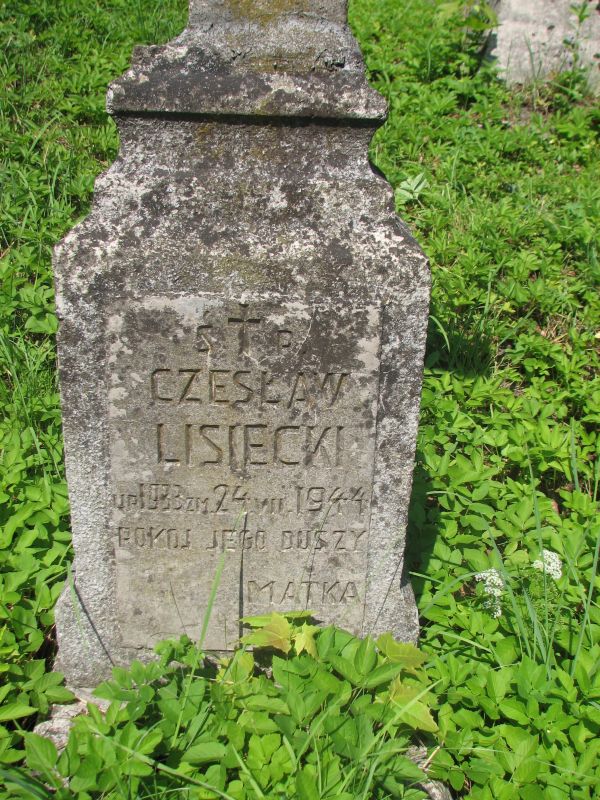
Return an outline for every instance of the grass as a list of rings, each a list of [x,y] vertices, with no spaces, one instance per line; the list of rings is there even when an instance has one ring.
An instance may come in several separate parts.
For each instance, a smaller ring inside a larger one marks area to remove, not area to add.
[[[430,771],[451,785],[456,796],[488,800],[591,799],[598,793],[599,664],[597,587],[600,384],[599,333],[600,111],[586,91],[585,74],[576,70],[524,90],[508,91],[481,57],[480,42],[472,30],[486,23],[473,3],[470,30],[456,4],[421,0],[353,0],[350,19],[363,48],[370,79],[390,101],[390,119],[372,142],[372,158],[394,186],[398,208],[432,261],[433,290],[417,461],[410,517],[411,541],[409,560],[423,623],[422,642],[438,731],[422,735],[434,753]],[[165,41],[185,24],[185,2],[119,2],[11,0],[0,9],[1,39],[0,137],[3,142],[0,229],[0,399],[5,413],[0,424],[0,647],[3,681],[0,691],[0,762],[17,765],[23,759],[23,735],[50,704],[70,696],[49,672],[53,656],[52,611],[70,559],[67,494],[64,483],[53,335],[55,331],[50,257],[52,245],[88,210],[94,177],[116,157],[116,131],[102,109],[107,83],[127,67],[133,43]],[[560,579],[534,566],[547,549],[563,562]],[[486,594],[486,581],[476,578],[494,569],[502,587],[497,597]]]
[[[0,220],[0,402],[4,411],[0,424],[0,666],[3,681],[0,690],[0,760],[8,764],[22,759],[22,740],[16,729],[31,727],[37,713],[46,714],[50,703],[68,699],[71,695],[45,675],[54,651],[53,610],[71,557],[67,493],[62,462],[59,397],[56,385],[54,335],[57,325],[54,311],[50,248],[88,211],[95,176],[115,158],[118,145],[115,126],[103,110],[107,83],[127,68],[134,43],[164,41],[186,22],[184,3],[112,2],[101,7],[94,2],[17,2],[0,6],[1,51],[0,62],[0,138],[2,142]]]
[[[458,794],[478,798],[591,797],[597,792],[598,658],[598,609],[594,599],[600,530],[597,523],[599,389],[598,374],[598,233],[600,194],[597,183],[600,113],[586,93],[584,74],[576,71],[522,91],[509,92],[481,60],[479,45],[457,20],[443,16],[444,4],[407,2],[401,15],[389,1],[372,6],[354,3],[355,22],[373,81],[391,102],[390,119],[373,144],[374,159],[395,186],[400,209],[431,259],[434,280],[417,470],[411,510],[413,541],[411,559],[424,624],[422,646],[431,655],[430,674],[441,681],[436,690],[443,749],[436,762]],[[565,574],[558,581],[533,567],[544,548],[560,555]],[[475,575],[495,569],[505,589],[499,598],[488,597]]]

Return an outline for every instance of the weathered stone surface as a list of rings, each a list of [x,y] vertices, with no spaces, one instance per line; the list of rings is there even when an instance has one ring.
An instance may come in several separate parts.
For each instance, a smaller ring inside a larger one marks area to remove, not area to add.
[[[411,588],[402,575],[406,516],[412,476],[429,288],[427,261],[395,213],[390,188],[368,163],[367,145],[386,108],[382,98],[366,85],[358,48],[341,20],[343,2],[263,2],[259,19],[245,16],[246,2],[193,3],[189,28],[169,46],[141,50],[135,67],[111,88],[108,99],[122,138],[119,159],[97,180],[93,211],[57,248],[55,260],[63,416],[75,552],[75,584],[64,592],[57,610],[59,665],[72,685],[94,685],[114,664],[147,657],[157,639],[185,632],[197,638],[217,565],[224,567],[205,644],[216,651],[229,648],[238,634],[240,615],[304,608],[357,633],[391,630],[405,640],[417,637],[417,618]]]
[[[182,628],[191,636],[199,634],[199,609],[207,608],[211,576],[224,555],[223,589],[211,616],[207,647],[225,650],[238,636],[237,617],[271,609],[311,608],[322,620],[334,615],[355,630],[361,630],[364,610],[370,498],[375,446],[381,314],[367,295],[364,307],[357,296],[351,307],[343,298],[301,299],[244,292],[239,303],[209,294],[181,297],[152,296],[114,304],[109,319],[109,416],[117,573],[117,610],[123,644],[141,648]],[[165,576],[155,587],[156,575]]]
[[[418,788],[422,789],[431,800],[452,800],[452,795],[449,788],[441,782],[436,780],[427,779],[418,784]],[[406,756],[420,767],[426,774],[432,760],[425,746],[409,746],[406,752]]]
[[[262,23],[268,22],[279,16],[294,14],[310,15],[344,25],[346,21],[346,0],[190,0],[190,26],[202,23],[234,22],[241,20],[253,20]]]
[[[503,74],[510,83],[527,84],[538,79],[549,77],[572,68],[577,63],[588,68],[590,84],[597,90],[600,86],[600,7],[595,0],[589,0],[589,14],[581,24],[573,10],[573,0],[497,0],[494,4],[500,26],[490,37],[488,51],[498,62]]]
[[[37,724],[34,728],[34,732],[41,736],[49,738],[60,752],[67,746],[70,733],[75,718],[82,715],[87,715],[88,704],[92,704],[105,712],[109,705],[109,701],[103,700],[94,696],[90,688],[78,687],[76,693],[76,698],[71,704],[57,704],[52,706],[49,718]]]

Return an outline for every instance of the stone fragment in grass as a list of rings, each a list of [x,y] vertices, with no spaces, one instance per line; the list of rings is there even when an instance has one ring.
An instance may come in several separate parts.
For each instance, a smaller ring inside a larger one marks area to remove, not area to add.
[[[585,0],[581,3],[570,0],[495,0],[492,4],[498,17],[498,27],[490,36],[488,43],[488,52],[497,62],[504,77],[512,84],[526,84],[555,77],[560,73],[578,66],[587,69],[590,86],[597,92],[600,88],[600,9],[596,0]]]

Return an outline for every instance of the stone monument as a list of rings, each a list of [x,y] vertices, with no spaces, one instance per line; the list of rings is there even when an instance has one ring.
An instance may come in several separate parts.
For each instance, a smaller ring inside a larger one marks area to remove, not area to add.
[[[429,291],[427,260],[395,213],[391,189],[367,161],[368,142],[386,114],[385,100],[366,84],[360,51],[347,26],[344,0],[192,0],[187,30],[166,46],[137,48],[132,68],[109,88],[108,107],[118,126],[122,146],[117,161],[97,180],[93,210],[57,247],[55,261],[62,405],[75,554],[74,575],[58,604],[59,667],[73,686],[91,686],[110,673],[111,665],[149,657],[154,642],[184,633],[197,640],[216,572],[222,571],[204,645],[214,651],[230,649],[239,635],[241,616],[308,608],[322,623],[335,623],[356,633],[391,631],[405,641],[417,638],[415,601],[402,566],[418,415]]]

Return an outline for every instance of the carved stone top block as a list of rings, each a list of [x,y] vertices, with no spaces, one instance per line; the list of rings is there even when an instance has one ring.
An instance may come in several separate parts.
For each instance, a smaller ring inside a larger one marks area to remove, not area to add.
[[[66,587],[58,607],[59,665],[72,685],[92,685],[109,674],[112,665],[149,657],[156,641],[183,633],[198,638],[215,574],[223,570],[204,645],[226,651],[237,641],[242,615],[303,609],[357,633],[391,631],[405,640],[417,637],[417,618],[411,591],[403,576],[404,538],[413,467],[429,290],[427,261],[394,211],[391,189],[367,161],[368,140],[386,112],[384,100],[366,84],[360,53],[345,23],[341,1],[192,2],[189,27],[165,47],[139,48],[132,68],[109,91],[108,105],[120,129],[120,158],[97,180],[93,210],[56,248],[57,310],[60,318],[59,355],[67,465],[75,552],[74,585]]]
[[[190,27],[205,22],[226,22],[230,23],[245,19],[262,23],[269,22],[274,19],[296,14],[312,15],[342,25],[346,24],[347,4],[346,0],[190,0]]]
[[[110,113],[160,112],[215,115],[249,115],[253,117],[298,117],[333,119],[354,118],[383,121],[386,109],[384,98],[366,84],[362,58],[357,44],[345,22],[345,3],[322,0],[216,0],[212,2],[192,2],[189,26],[180,36],[165,46],[136,47],[132,68],[119,80],[113,83],[108,94],[108,109]]]

